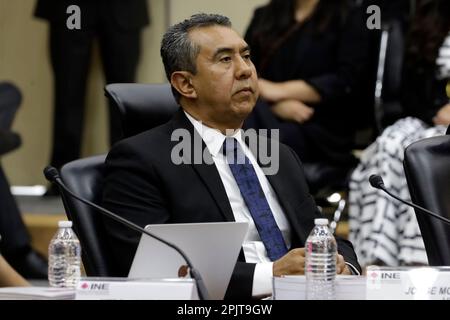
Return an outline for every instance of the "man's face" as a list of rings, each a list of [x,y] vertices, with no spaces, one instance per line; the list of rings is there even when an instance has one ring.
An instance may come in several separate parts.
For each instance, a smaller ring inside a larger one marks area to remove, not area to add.
[[[197,73],[192,78],[192,85],[197,93],[196,104],[196,114],[207,124],[218,124],[223,127],[234,128],[238,123],[242,123],[254,107],[259,94],[258,90],[256,70],[250,58],[250,51],[246,42],[231,28],[220,26],[212,26],[195,29],[189,32],[189,36],[192,42],[199,46],[200,50],[196,60]]]

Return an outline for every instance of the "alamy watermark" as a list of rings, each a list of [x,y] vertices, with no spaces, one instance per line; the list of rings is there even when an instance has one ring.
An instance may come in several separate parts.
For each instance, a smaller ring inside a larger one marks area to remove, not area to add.
[[[262,170],[265,175],[274,175],[278,173],[280,163],[279,136],[279,130],[275,129],[271,130],[263,129],[257,131],[252,128],[247,130],[241,130],[241,136],[246,145],[257,161]],[[191,134],[189,130],[180,128],[173,131],[170,140],[178,143],[171,149],[171,160],[174,165],[189,164],[204,164],[213,165],[214,161],[207,147],[204,147],[203,140],[198,133]],[[232,149],[227,145],[228,150],[226,157],[228,164],[245,164],[247,159],[240,148]],[[235,130],[226,130],[226,136],[232,136],[235,132]],[[270,138],[267,136],[270,132]]]
[[[373,30],[375,29],[380,30],[381,28],[381,10],[379,6],[377,5],[371,5],[367,7],[366,13],[370,15],[366,21],[366,25],[369,30]]]
[[[66,21],[66,25],[69,30],[81,30],[81,8],[77,5],[69,5],[66,10],[66,13],[70,15]],[[377,5],[371,5],[367,7],[366,13],[371,15],[367,18],[366,25],[369,30],[377,29],[377,30],[381,29],[381,8]]]
[[[66,13],[71,15],[66,19],[66,25],[69,30],[75,30],[73,29],[80,30],[81,28],[81,10],[79,6],[77,5],[71,5],[67,7],[66,12]]]

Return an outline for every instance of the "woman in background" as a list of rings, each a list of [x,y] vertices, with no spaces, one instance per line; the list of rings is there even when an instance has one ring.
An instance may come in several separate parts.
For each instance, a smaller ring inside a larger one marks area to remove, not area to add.
[[[325,162],[339,166],[349,167],[355,164],[355,160],[351,153],[356,125],[355,117],[366,112],[363,105],[357,104],[362,84],[362,75],[366,66],[368,41],[366,23],[362,9],[350,6],[346,0],[274,0],[256,10],[244,38],[251,47],[253,61],[260,77],[259,83],[261,98],[245,125],[247,128],[264,129],[279,129],[281,141],[293,148],[304,162]]]
[[[450,125],[450,0],[422,0],[417,2],[417,10],[411,25],[406,47],[403,69],[402,94],[402,104],[405,117],[385,129],[373,144],[363,152],[360,163],[352,175],[350,186],[350,207],[349,211],[350,239],[354,245],[361,265],[373,264],[394,266],[403,265],[427,265],[427,258],[419,227],[413,209],[388,197],[382,192],[371,187],[367,182],[371,174],[380,174],[383,178],[386,187],[405,200],[410,198],[403,167],[404,150],[411,143],[427,137],[444,134],[447,126]]]

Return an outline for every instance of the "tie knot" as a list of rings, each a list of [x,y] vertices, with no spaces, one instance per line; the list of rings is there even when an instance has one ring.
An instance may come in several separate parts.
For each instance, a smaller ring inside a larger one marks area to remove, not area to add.
[[[232,137],[227,137],[224,142],[222,147],[222,151],[225,156],[230,153],[235,154],[238,147],[238,143],[236,139]]]
[[[239,164],[240,165],[245,165],[250,164],[250,161],[246,156],[243,149],[241,147],[236,139],[232,137],[227,137],[224,142],[222,148],[222,152],[223,154],[226,158],[229,165]]]

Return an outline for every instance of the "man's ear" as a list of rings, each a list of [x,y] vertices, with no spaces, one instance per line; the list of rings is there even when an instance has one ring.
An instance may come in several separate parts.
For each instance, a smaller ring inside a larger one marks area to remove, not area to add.
[[[177,71],[172,73],[171,78],[171,83],[174,88],[179,92],[179,94],[185,97],[190,99],[194,99],[197,98],[197,94],[195,89],[192,84],[192,75],[190,72],[184,71]]]

